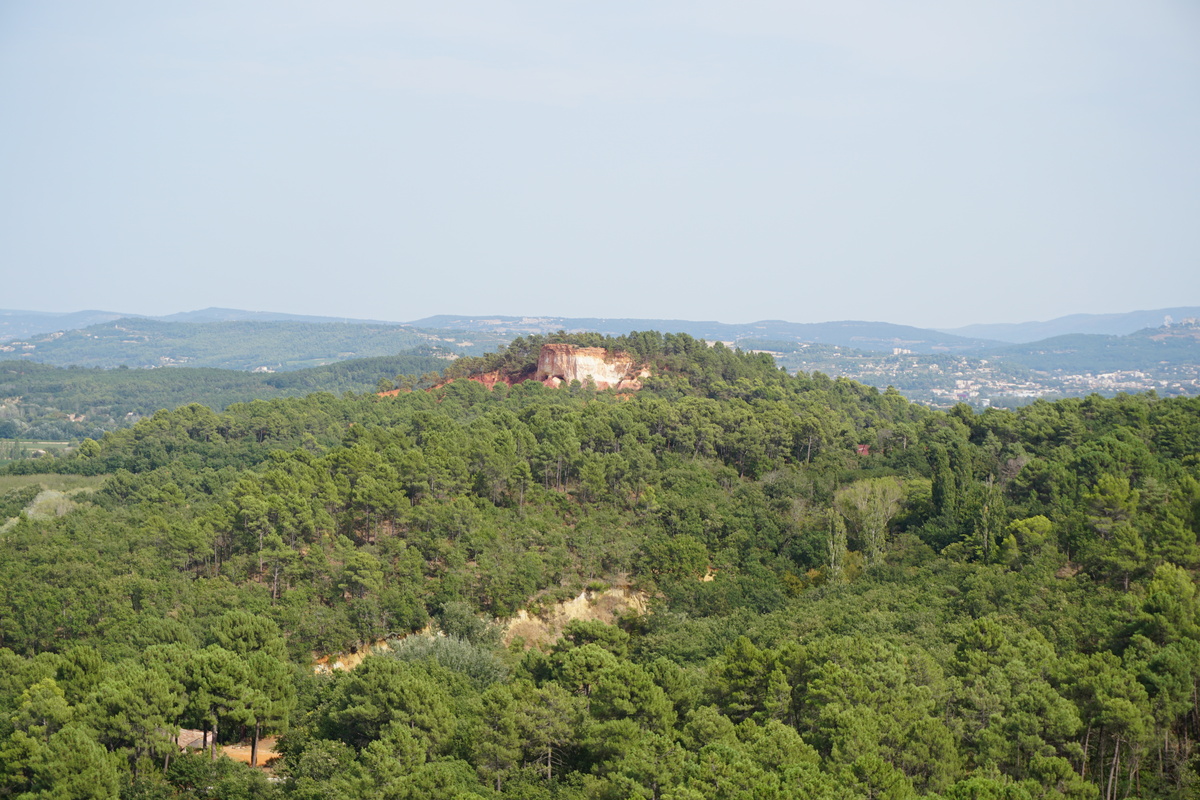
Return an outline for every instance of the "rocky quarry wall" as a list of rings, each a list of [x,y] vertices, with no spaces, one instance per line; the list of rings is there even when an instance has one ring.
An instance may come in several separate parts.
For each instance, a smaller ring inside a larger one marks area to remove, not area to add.
[[[635,365],[631,357],[624,353],[610,352],[598,347],[580,347],[568,344],[546,344],[541,350],[534,379],[555,387],[576,380],[585,383],[590,379],[598,389],[614,388],[620,390],[635,390],[641,388],[641,378],[648,377],[648,371]]]

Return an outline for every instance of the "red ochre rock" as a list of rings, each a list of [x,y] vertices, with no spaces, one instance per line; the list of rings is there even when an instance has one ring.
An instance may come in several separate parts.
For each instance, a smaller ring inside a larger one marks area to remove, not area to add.
[[[585,385],[590,381],[599,390],[611,388],[619,392],[633,392],[642,389],[642,379],[651,375],[647,368],[635,364],[631,356],[621,351],[611,351],[598,347],[581,347],[569,344],[547,344],[542,347],[536,368],[532,374],[528,372],[518,375],[510,375],[495,371],[468,376],[464,379],[480,383],[490,389],[501,383],[510,386],[528,380],[535,380],[551,387],[558,387],[576,380]],[[381,397],[396,396],[406,389],[379,393]],[[446,385],[447,381],[431,387],[436,388]]]

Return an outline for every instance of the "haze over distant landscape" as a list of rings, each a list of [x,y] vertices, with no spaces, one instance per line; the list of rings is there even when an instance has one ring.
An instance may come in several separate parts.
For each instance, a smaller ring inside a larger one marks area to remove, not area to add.
[[[0,103],[10,124],[0,127],[0,307],[63,311],[97,307],[153,316],[212,305],[364,319],[411,320],[441,313],[820,322],[861,318],[943,329],[1200,303],[1200,106],[1200,6],[1183,0],[1131,4],[922,2],[899,7],[874,0],[837,4],[620,2],[597,5],[346,3],[326,7],[285,3],[40,3],[16,0],[0,7]]]

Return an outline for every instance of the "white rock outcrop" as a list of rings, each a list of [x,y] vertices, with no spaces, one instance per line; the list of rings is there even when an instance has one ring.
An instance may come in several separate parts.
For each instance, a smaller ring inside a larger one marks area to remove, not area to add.
[[[637,367],[630,356],[623,353],[610,352],[598,347],[580,347],[568,344],[548,344],[543,346],[539,356],[535,379],[551,385],[557,385],[575,380],[585,383],[590,379],[598,389],[614,388],[625,389],[640,389],[640,378],[648,377],[648,371]]]

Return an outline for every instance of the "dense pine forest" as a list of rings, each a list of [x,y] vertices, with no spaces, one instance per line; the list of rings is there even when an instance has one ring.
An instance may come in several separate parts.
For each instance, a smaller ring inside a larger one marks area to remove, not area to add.
[[[500,353],[453,363],[440,387],[391,395],[321,393],[212,408],[190,404],[81,443],[70,456],[13,462],[0,478],[0,639],[0,798],[648,798],[934,798],[986,800],[1196,797],[1200,713],[1200,547],[1200,399],[1130,395],[1036,402],[1019,410],[935,411],[848,380],[781,371],[771,359],[678,335],[520,337]],[[461,379],[481,372],[527,375],[548,340],[623,350],[651,369],[639,392]],[[503,620],[616,584],[647,596],[650,610],[609,624],[580,620],[544,647],[503,635]],[[228,760],[219,746],[278,736],[269,771]],[[314,657],[363,649],[387,637],[399,641],[348,671],[315,672]],[[181,727],[203,731],[209,749],[181,754],[173,739]],[[85,489],[44,492],[68,475]]]

